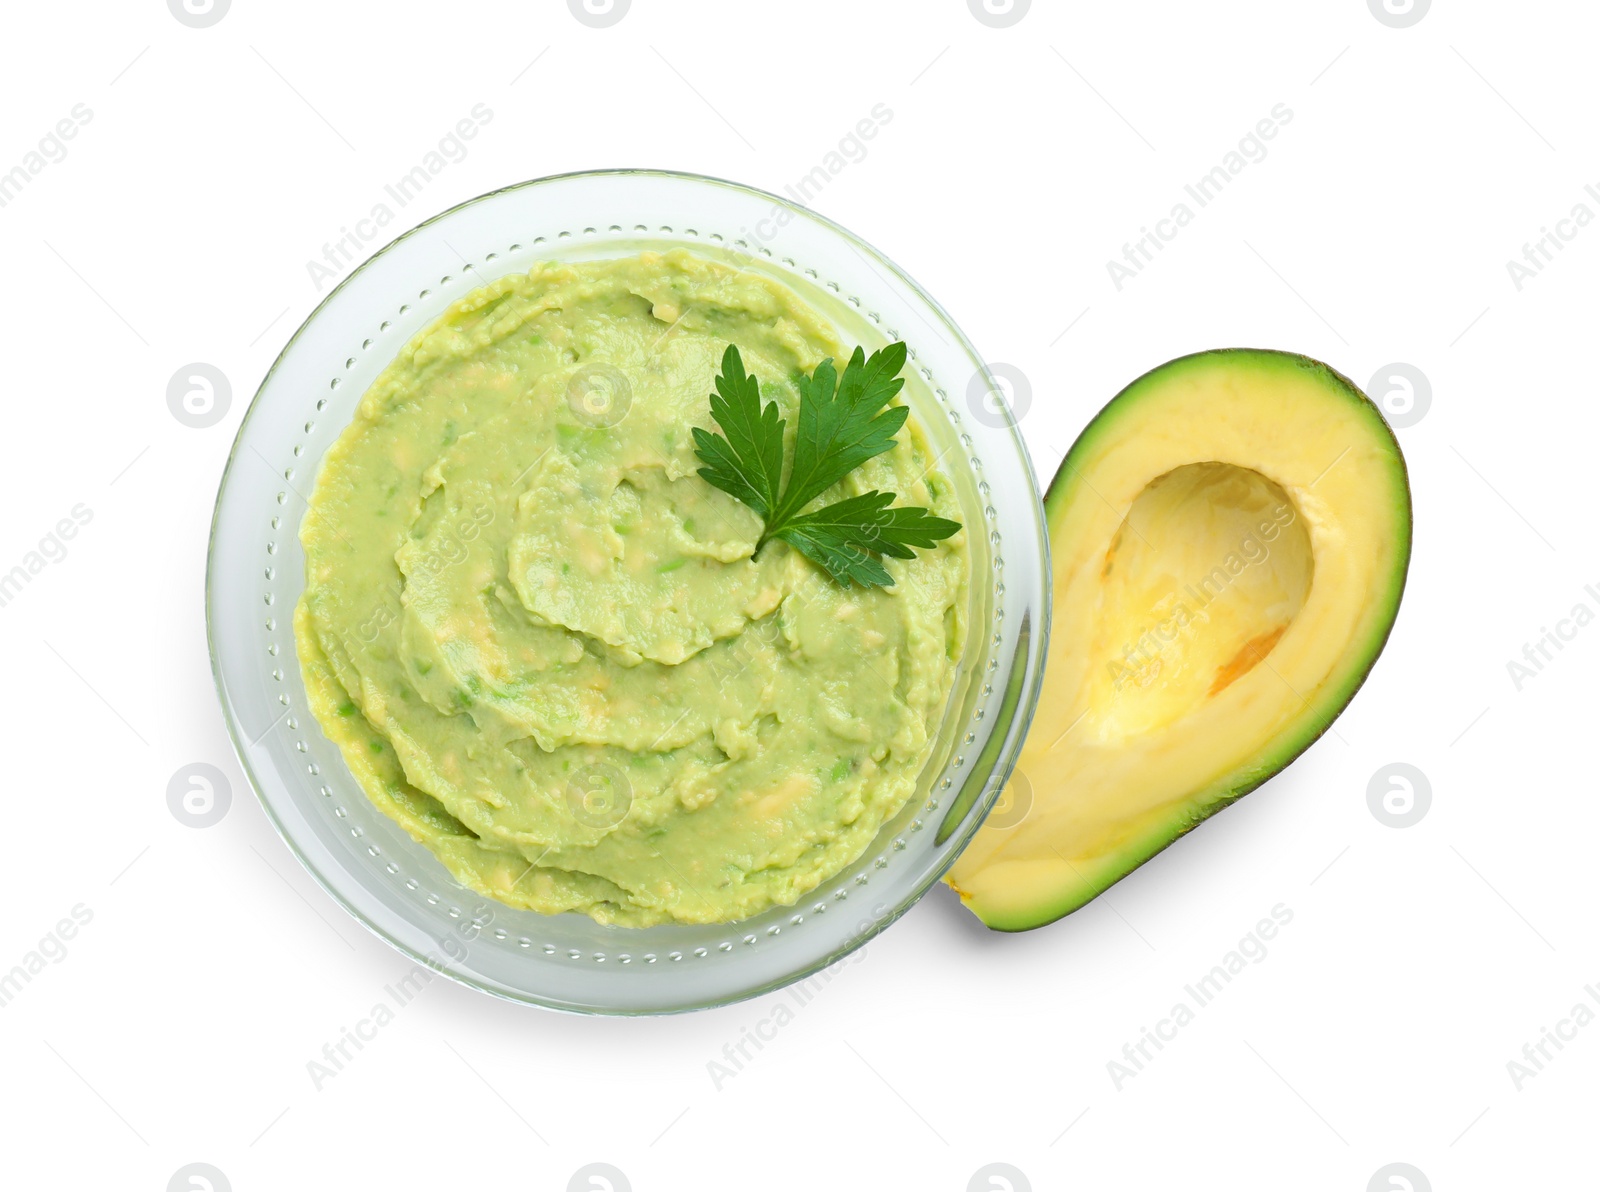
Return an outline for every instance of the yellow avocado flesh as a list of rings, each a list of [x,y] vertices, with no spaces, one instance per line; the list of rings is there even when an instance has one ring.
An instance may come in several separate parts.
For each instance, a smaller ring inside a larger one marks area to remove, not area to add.
[[[1084,904],[1198,823],[1280,770],[1321,734],[1349,701],[1381,649],[1397,610],[1410,549],[1410,499],[1400,450],[1376,409],[1346,378],[1303,356],[1233,349],[1183,358],[1139,379],[1101,412],[1069,453],[1045,499],[1053,551],[1053,624],[1042,697],[1005,799],[1030,802],[993,814],[946,878],[973,912],[997,930],[1022,930],[1052,921]]]

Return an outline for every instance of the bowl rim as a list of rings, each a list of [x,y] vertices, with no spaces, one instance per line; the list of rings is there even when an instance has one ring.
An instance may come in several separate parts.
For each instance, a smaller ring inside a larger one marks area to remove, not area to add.
[[[327,306],[364,271],[403,242],[461,210],[503,194],[570,180],[614,176],[651,177],[717,186],[756,197],[817,222],[873,258],[939,316],[964,351],[993,379],[988,363],[944,307],[894,260],[837,221],[793,200],[747,184],[697,172],[648,167],[604,167],[543,175],[498,187],[453,204],[410,227],[360,261],[323,296],[288,337],[259,382],[241,418],[220,475],[208,533],[204,585],[206,641],[214,687],[235,757],[267,818],[303,869],[355,922],[408,959],[468,987],[515,1004],[583,1016],[654,1017],[737,1004],[801,982],[859,950],[915,906],[942,879],[979,830],[1015,766],[1034,717],[1042,690],[1052,617],[1053,589],[1049,534],[1038,477],[1009,403],[997,403],[1008,435],[1035,500],[1032,510],[1041,581],[1035,626],[1024,616],[1018,641],[1027,640],[1023,688],[993,768],[984,776],[981,791],[946,844],[950,846],[945,861],[930,868],[893,909],[806,967],[706,1000],[652,1009],[578,1005],[492,984],[407,944],[379,926],[324,875],[290,833],[271,804],[241,739],[242,730],[223,677],[218,647],[212,576],[224,497],[244,440],[268,387],[286,357]]]

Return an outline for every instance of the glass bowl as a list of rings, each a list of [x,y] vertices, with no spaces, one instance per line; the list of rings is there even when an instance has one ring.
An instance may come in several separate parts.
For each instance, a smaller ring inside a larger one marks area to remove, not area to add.
[[[1048,549],[1037,482],[1008,407],[978,354],[938,304],[886,257],[843,228],[772,194],[703,176],[620,169],[556,176],[515,185],[466,202],[407,232],[350,273],[296,331],[264,379],[243,420],[221,483],[212,527],[207,574],[207,622],[215,681],[241,765],[278,831],[316,880],[360,922],[408,956],[468,985],[513,1000],[576,1012],[635,1014],[674,1012],[729,1003],[781,987],[837,962],[900,916],[947,870],[992,805],[1019,751],[1040,690],[1049,619]],[[960,495],[972,562],[968,642],[947,712],[915,794],[856,862],[790,907],[776,907],[745,921],[708,926],[605,927],[580,914],[544,915],[496,903],[457,883],[433,856],[370,803],[307,707],[291,619],[304,583],[298,527],[324,451],[346,426],[361,395],[402,346],[466,292],[541,261],[603,258],[680,247],[782,280],[834,322],[842,342],[873,350],[899,338],[909,347],[905,396]]]

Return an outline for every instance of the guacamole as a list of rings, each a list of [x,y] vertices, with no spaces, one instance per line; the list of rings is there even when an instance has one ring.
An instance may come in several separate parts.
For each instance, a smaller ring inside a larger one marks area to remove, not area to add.
[[[312,710],[371,800],[471,888],[509,905],[628,926],[732,921],[793,902],[855,860],[913,793],[952,690],[964,646],[969,562],[964,533],[906,560],[884,559],[895,581],[889,589],[843,588],[782,541],[751,557],[762,525],[756,512],[699,478],[691,427],[710,427],[709,392],[730,342],[795,429],[796,374],[850,354],[824,318],[781,283],[680,251],[574,264],[545,264],[472,292],[409,343],[360,401],[352,423],[326,454],[301,527],[307,579],[294,627]],[[959,504],[914,420],[891,451],[856,469],[826,499],[878,489],[959,520]]]

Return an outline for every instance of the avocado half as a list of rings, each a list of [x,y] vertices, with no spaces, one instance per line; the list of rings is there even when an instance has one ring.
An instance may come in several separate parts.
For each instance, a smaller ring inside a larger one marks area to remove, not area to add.
[[[990,928],[1017,932],[1049,923],[1081,907],[1210,816],[1281,771],[1318,738],[1347,705],[1376,661],[1397,615],[1410,555],[1413,517],[1406,468],[1395,437],[1375,406],[1347,377],[1304,355],[1233,348],[1179,358],[1140,377],[1103,408],[1068,452],[1044,499],[1053,555],[1053,626],[1041,701],[1006,795],[945,879]]]

